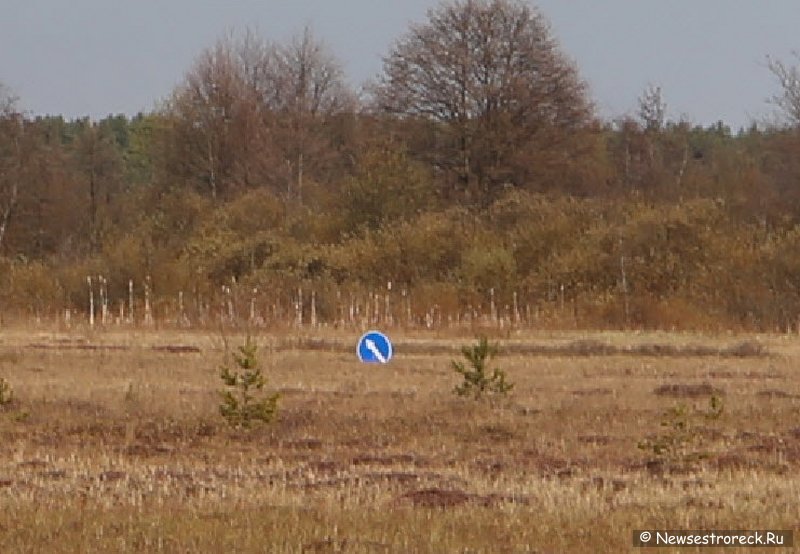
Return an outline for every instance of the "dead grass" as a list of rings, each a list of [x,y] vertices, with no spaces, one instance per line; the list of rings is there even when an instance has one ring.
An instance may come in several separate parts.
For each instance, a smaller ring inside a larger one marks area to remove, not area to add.
[[[800,431],[800,384],[795,369],[800,351],[794,343],[778,337],[705,337],[690,335],[554,334],[509,338],[498,363],[516,385],[510,399],[492,404],[461,400],[450,394],[457,379],[448,364],[459,346],[470,341],[411,335],[399,337],[396,358],[387,366],[358,365],[351,337],[327,331],[322,337],[259,336],[270,385],[283,393],[276,423],[246,433],[229,429],[218,414],[218,364],[222,361],[224,340],[210,334],[186,332],[52,332],[15,329],[0,333],[0,375],[11,383],[19,404],[0,415],[0,552],[229,552],[617,552],[631,549],[631,528],[792,528],[800,518]],[[725,391],[725,413],[713,427],[699,429],[707,456],[680,473],[663,468],[635,445],[658,431],[661,413],[678,402],[707,403],[707,392]]]

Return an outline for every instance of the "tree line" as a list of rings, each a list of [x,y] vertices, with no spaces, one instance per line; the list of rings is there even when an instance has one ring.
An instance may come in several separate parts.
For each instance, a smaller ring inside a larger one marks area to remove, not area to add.
[[[392,300],[410,324],[437,316],[461,321],[482,315],[537,325],[774,329],[797,325],[800,314],[800,155],[800,90],[797,67],[784,61],[768,60],[778,88],[772,101],[784,117],[781,125],[756,125],[734,132],[722,122],[706,127],[670,118],[661,88],[648,86],[631,116],[608,122],[599,117],[577,66],[563,53],[544,16],[528,4],[511,0],[465,0],[441,4],[399,38],[385,55],[382,74],[358,91],[349,86],[341,64],[309,28],[282,44],[250,32],[228,34],[200,54],[168,98],[152,112],[94,120],[25,114],[9,90],[0,88],[0,315],[86,312],[87,277],[103,276],[105,301],[129,302],[131,283],[151,294],[155,310],[207,313],[222,302],[261,302],[261,314],[311,310],[301,297],[314,292],[314,319],[337,322],[354,297]]]

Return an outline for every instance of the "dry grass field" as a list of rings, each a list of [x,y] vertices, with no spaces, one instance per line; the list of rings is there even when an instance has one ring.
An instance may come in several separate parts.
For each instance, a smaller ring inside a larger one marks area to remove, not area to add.
[[[217,332],[60,330],[0,328],[0,375],[12,385],[16,399],[0,411],[0,552],[631,552],[633,528],[797,529],[800,515],[800,341],[796,337],[599,333],[510,334],[499,341],[506,351],[495,360],[516,386],[505,400],[474,401],[451,394],[460,377],[449,368],[461,345],[474,343],[473,336],[396,335],[396,356],[388,366],[359,365],[353,352],[358,333],[256,335],[270,387],[281,392],[277,420],[249,431],[230,429],[219,413],[219,366],[224,360],[224,338]],[[686,426],[677,447],[663,456],[637,445],[677,437],[675,420],[662,415],[678,405],[686,406]],[[705,416],[712,393],[724,399],[724,410],[716,420]],[[226,336],[230,346],[242,344],[242,336]]]

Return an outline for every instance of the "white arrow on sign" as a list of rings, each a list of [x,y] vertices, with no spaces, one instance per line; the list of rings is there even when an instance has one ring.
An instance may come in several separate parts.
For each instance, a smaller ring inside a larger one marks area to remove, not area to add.
[[[387,361],[374,342],[370,339],[366,339],[365,344],[368,350],[377,358],[380,363],[387,363]]]

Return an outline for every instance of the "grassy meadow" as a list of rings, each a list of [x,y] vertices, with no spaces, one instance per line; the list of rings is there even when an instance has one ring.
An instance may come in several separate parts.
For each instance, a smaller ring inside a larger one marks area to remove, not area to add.
[[[509,333],[497,339],[504,351],[494,361],[516,386],[505,399],[473,401],[451,393],[460,380],[449,364],[474,337],[412,332],[393,334],[396,356],[387,366],[359,365],[354,350],[359,331],[287,332],[255,335],[270,388],[281,393],[276,421],[250,430],[231,429],[219,414],[220,368],[227,348],[243,343],[242,335],[172,330],[65,330],[13,327],[0,329],[0,375],[13,387],[14,399],[0,411],[0,552],[631,552],[633,529],[796,529],[800,520],[800,340],[795,336],[643,333]],[[723,413],[710,417],[710,397],[722,398]]]

